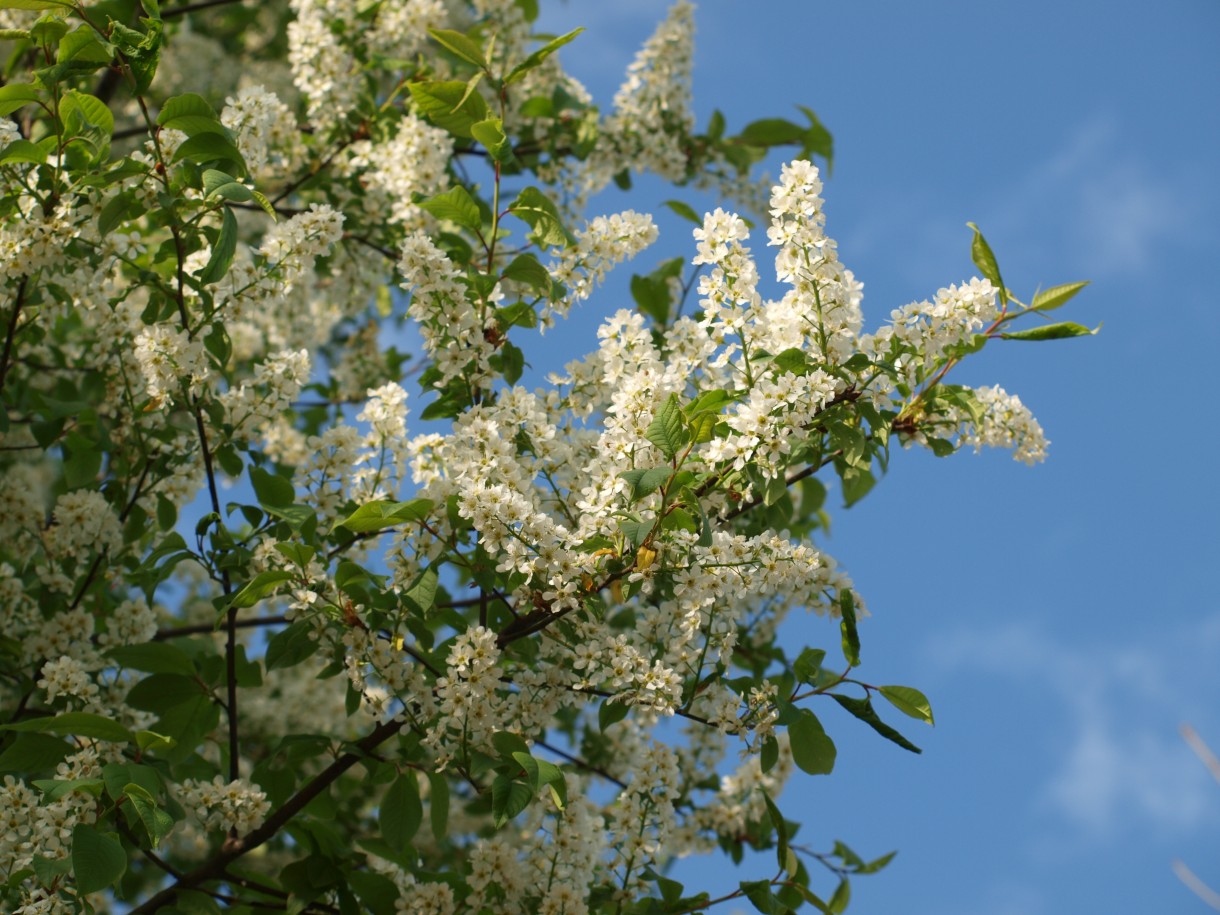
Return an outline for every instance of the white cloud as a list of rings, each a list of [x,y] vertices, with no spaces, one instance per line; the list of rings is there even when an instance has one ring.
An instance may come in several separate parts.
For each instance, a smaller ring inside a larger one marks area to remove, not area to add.
[[[1203,700],[1193,708],[1183,694],[1183,677],[1197,681],[1187,695],[1210,697],[1215,689],[1214,658],[1220,642],[1220,620],[1213,619],[1162,633],[1138,645],[1068,645],[1031,625],[1011,625],[998,629],[961,631],[928,651],[949,674],[967,669],[976,681],[980,674],[1019,681],[1028,697],[1045,690],[1044,700],[1065,711],[1064,720],[1046,722],[1048,729],[1067,729],[1067,740],[1046,743],[1056,753],[1041,789],[1041,802],[1051,815],[1094,835],[1108,835],[1121,828],[1150,826],[1170,831],[1198,827],[1215,814],[1218,794],[1206,771],[1178,735],[1177,728],[1185,715],[1220,745],[1220,720]]]
[[[1164,172],[1125,147],[1120,124],[1112,116],[1096,115],[1082,122],[1049,157],[1035,165],[1015,186],[1002,194],[987,224],[1011,235],[1028,234],[1031,247],[1037,247],[1040,262],[1057,250],[1069,253],[1073,266],[1095,279],[1145,271],[1155,264],[1158,250],[1165,244],[1185,237],[1201,222],[1189,175]]]

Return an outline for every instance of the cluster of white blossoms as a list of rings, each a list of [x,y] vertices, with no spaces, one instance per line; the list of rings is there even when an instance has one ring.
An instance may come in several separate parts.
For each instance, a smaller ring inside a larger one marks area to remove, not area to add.
[[[237,779],[227,782],[219,774],[210,781],[191,779],[184,780],[179,787],[179,800],[192,818],[206,829],[227,831],[234,830],[238,836],[244,836],[261,826],[271,807],[265,792],[245,779]]]
[[[577,236],[576,243],[563,251],[562,257],[548,268],[551,278],[567,287],[567,295],[557,301],[549,301],[539,317],[543,327],[552,326],[556,317],[565,317],[573,305],[588,298],[609,272],[620,263],[633,257],[656,240],[658,233],[650,215],[629,210],[621,213],[595,217]]]
[[[298,166],[302,152],[299,131],[294,114],[277,96],[260,85],[242,87],[237,96],[226,99],[226,107],[221,113],[221,122],[235,134],[238,148],[251,172],[257,175],[284,173]]]
[[[590,161],[590,181],[596,188],[604,185],[611,175],[625,167],[641,171],[652,171],[664,178],[676,180],[685,175],[688,158],[679,141],[681,132],[693,126],[694,117],[691,108],[691,80],[693,69],[694,4],[682,0],[670,8],[666,18],[644,45],[628,68],[625,81],[614,97],[612,113],[603,125],[598,150]]]
[[[436,680],[435,692],[438,702],[439,717],[424,741],[435,749],[439,765],[443,766],[456,754],[471,748],[491,750],[491,736],[502,728],[504,703],[497,691],[500,684],[497,666],[501,653],[496,644],[496,633],[484,627],[472,627],[456,638],[448,653],[448,673]]]
[[[173,324],[164,323],[144,327],[136,336],[134,354],[143,376],[147,396],[155,403],[180,399],[184,389],[192,396],[199,393],[212,375],[211,364],[202,339]]]
[[[1000,314],[997,291],[987,279],[973,278],[969,282],[939,289],[934,300],[909,304],[891,312],[890,322],[870,337],[861,338],[860,345],[862,351],[875,354],[879,358],[893,358],[902,368],[909,385],[924,381],[924,367],[935,365],[951,347],[969,342],[973,335],[989,326]]]
[[[360,140],[351,145],[343,166],[345,173],[359,176],[360,192],[347,204],[353,211],[401,225],[408,230],[423,229],[433,225],[433,219],[414,202],[418,196],[428,197],[442,192],[449,184],[447,168],[453,152],[453,140],[450,134],[407,112],[401,119],[393,136],[380,141]]]
[[[94,555],[108,551],[117,551],[122,542],[119,518],[101,492],[79,489],[65,493],[56,501],[52,516],[53,523],[46,532],[45,538],[50,554],[60,558]]]
[[[408,312],[418,325],[426,354],[440,374],[439,386],[462,375],[474,383],[490,375],[488,360],[495,351],[495,345],[487,332],[495,328],[494,311],[489,308],[478,309],[471,301],[461,275],[447,255],[421,230],[407,236],[402,245],[398,268],[404,279],[401,285],[411,293]]]
[[[975,388],[972,393],[983,410],[981,422],[976,423],[962,410],[954,408],[946,419],[960,431],[961,444],[974,446],[976,452],[985,446],[1012,450],[1014,459],[1030,465],[1044,461],[1049,443],[1040,424],[1016,395],[1009,394],[998,386]]]
[[[311,362],[308,352],[302,349],[282,351],[273,354],[255,368],[252,379],[221,394],[219,399],[226,409],[227,421],[237,429],[248,424],[249,431],[264,429],[278,419],[299,394],[303,386],[308,382]]]

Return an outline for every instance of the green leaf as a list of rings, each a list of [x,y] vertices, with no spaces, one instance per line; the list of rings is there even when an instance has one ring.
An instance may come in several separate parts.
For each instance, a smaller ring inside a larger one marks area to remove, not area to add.
[[[304,619],[293,623],[269,639],[264,660],[267,671],[294,666],[311,656],[318,650],[318,643],[312,638],[313,630],[312,625]]]
[[[858,633],[854,599],[850,589],[843,589],[839,595],[839,607],[841,615],[840,624],[843,652],[850,666],[854,667],[860,665],[860,642]]]
[[[500,774],[494,780],[492,786],[492,811],[495,825],[498,829],[528,807],[534,795],[529,785]]]
[[[484,53],[477,43],[463,33],[446,29],[433,29],[429,28],[427,33],[436,41],[460,58],[487,71],[488,65]]]
[[[419,788],[414,771],[407,770],[396,778],[382,799],[379,811],[379,821],[381,836],[394,850],[401,852],[405,850],[421,824],[423,811],[419,793]]]
[[[39,145],[23,139],[17,139],[5,146],[0,153],[0,164],[9,163],[23,163],[41,164],[45,162],[47,157],[47,152]]]
[[[680,200],[670,200],[664,202],[662,205],[668,208],[677,215],[702,228],[703,221],[692,207]]]
[[[251,482],[260,505],[264,507],[284,507],[294,504],[294,489],[291,480],[278,474],[269,472],[260,467],[252,466],[249,471]]]
[[[67,742],[46,734],[38,733],[19,733],[0,756],[0,772],[42,773],[53,768],[76,748]]]
[[[531,186],[522,190],[507,210],[525,222],[532,228],[530,239],[541,247],[567,247],[575,243],[575,239],[563,224],[555,204],[538,189]]]
[[[1036,293],[1030,306],[1030,310],[1047,311],[1059,308],[1088,285],[1089,281],[1082,281],[1062,285],[1058,285]]]
[[[237,146],[226,135],[212,132],[204,132],[188,138],[174,152],[173,161],[177,162],[184,159],[200,164],[216,161],[227,161],[237,164],[242,175],[246,174],[248,169],[243,156]]]
[[[668,465],[644,469],[636,469],[622,472],[618,476],[627,481],[631,488],[629,494],[629,501],[634,503],[660,488],[673,476],[674,472]]]
[[[480,231],[483,222],[477,204],[463,186],[457,185],[449,190],[419,203],[420,207],[439,219],[450,221],[476,232]]]
[[[42,93],[40,89],[32,84],[20,83],[11,83],[0,88],[0,116],[6,116],[11,114],[27,104],[42,101]]]
[[[1079,324],[1071,322],[1062,322],[1031,328],[1023,331],[1005,332],[1000,335],[1002,339],[1011,340],[1037,341],[1069,338],[1096,334],[1100,327],[1092,330]]]
[[[660,449],[668,459],[673,460],[680,449],[684,447],[689,440],[689,435],[684,427],[681,407],[677,394],[670,394],[657,412],[653,420],[645,432],[646,439]]]
[[[1007,293],[1003,283],[995,255],[976,224],[968,221],[967,226],[973,230],[973,237],[971,251],[973,261],[978,268],[997,290],[1002,304],[1007,302]]]
[[[222,279],[228,271],[236,251],[238,229],[236,217],[229,207],[223,207],[222,225],[217,240],[213,247],[207,264],[197,275],[201,284],[205,285],[215,283]]]
[[[161,127],[179,130],[191,137],[201,133],[215,133],[227,136],[227,130],[209,103],[201,96],[195,93],[186,93],[166,100],[159,113],[156,122]]]
[[[871,727],[882,736],[907,750],[917,754],[923,751],[904,737],[897,731],[882,721],[873,708],[869,699],[859,699],[838,694],[831,693],[832,698],[851,714]]]
[[[102,832],[90,825],[79,824],[72,830],[72,842],[71,861],[76,884],[75,888],[82,896],[103,890],[115,883],[126,872],[127,856],[118,840],[111,834]]]
[[[787,824],[778,808],[764,789],[762,793],[770,821],[776,834],[776,845],[777,861],[780,868],[786,870],[788,863],[788,835]]]
[[[211,198],[216,197],[234,202],[249,202],[255,199],[253,190],[226,172],[213,169],[208,169],[203,172],[202,179],[203,190],[206,197]]]
[[[501,276],[534,290],[541,295],[549,295],[553,281],[547,269],[540,263],[535,255],[527,252],[518,256],[502,270]]]
[[[630,708],[626,702],[618,701],[613,701],[613,697],[608,697],[602,703],[598,710],[599,730],[603,732],[613,725],[627,717]]]
[[[176,646],[163,642],[150,642],[139,644],[115,647],[107,651],[106,655],[123,668],[149,673],[172,673],[193,676],[196,672],[196,667],[190,656]]]
[[[427,613],[435,604],[439,583],[439,579],[437,571],[432,565],[423,570],[403,595],[406,601],[420,613]]]
[[[429,797],[429,810],[431,831],[435,840],[439,842],[446,838],[450,799],[448,782],[443,773],[429,772],[428,776],[430,788]]]
[[[499,163],[507,162],[513,158],[512,146],[503,128],[503,121],[499,118],[489,118],[471,125],[471,131],[473,138],[487,149],[492,160]]]
[[[68,90],[60,100],[59,110],[61,121],[67,125],[72,115],[77,112],[86,124],[100,129],[108,139],[114,130],[114,118],[109,108],[100,99],[77,90]]]
[[[763,773],[769,772],[774,766],[778,760],[779,750],[778,742],[773,735],[769,735],[764,741],[760,754],[760,766]]]
[[[836,757],[836,749],[833,742],[825,732],[815,714],[807,709],[798,709],[788,725],[789,740],[794,760],[799,768],[810,774],[829,774],[833,769]]]
[[[757,910],[765,915],[776,915],[785,909],[772,892],[770,882],[766,880],[758,880],[756,881],[741,881],[739,885],[741,890]]]
[[[804,129],[799,125],[785,119],[775,118],[767,118],[751,122],[741,132],[738,139],[746,144],[768,147],[799,142],[804,134]]]
[[[159,843],[173,828],[175,824],[174,818],[159,806],[152,794],[138,784],[128,783],[124,789],[124,793],[135,809],[150,838],[153,848],[157,847]]]
[[[793,665],[793,672],[799,682],[809,684],[815,683],[819,673],[826,654],[824,650],[805,647],[802,651]]]
[[[558,37],[547,43],[541,48],[532,53],[509,73],[504,82],[505,86],[511,85],[523,78],[530,71],[538,66],[548,57],[561,47],[572,41],[586,29],[582,27]]]
[[[255,605],[278,590],[281,585],[296,578],[296,573],[284,570],[268,570],[260,573],[237,593],[229,604],[229,608],[247,608]]]
[[[810,370],[811,366],[808,356],[798,348],[789,348],[773,357],[772,364],[783,372],[798,375],[806,375]]]
[[[478,93],[468,92],[467,83],[459,81],[411,82],[408,87],[418,111],[431,122],[458,137],[472,138],[471,128],[474,124],[487,119],[488,113],[486,102]]]
[[[360,507],[340,524],[355,534],[381,530],[424,519],[434,506],[433,500],[421,498],[403,502],[378,501],[369,503]]]
[[[920,690],[911,687],[891,685],[879,687],[879,692],[897,709],[910,717],[932,724],[934,720],[929,700]]]
[[[850,883],[846,878],[842,878],[828,903],[831,912],[838,915],[847,909],[850,899]]]
[[[396,901],[400,894],[394,882],[384,875],[367,871],[352,870],[346,876],[350,886],[365,908],[374,915],[396,915]]]
[[[121,725],[109,718],[99,715],[82,712],[66,712],[56,716],[33,719],[13,724],[0,725],[0,729],[21,732],[49,733],[61,736],[74,736],[108,741],[116,743],[128,743],[134,741],[134,735]]]

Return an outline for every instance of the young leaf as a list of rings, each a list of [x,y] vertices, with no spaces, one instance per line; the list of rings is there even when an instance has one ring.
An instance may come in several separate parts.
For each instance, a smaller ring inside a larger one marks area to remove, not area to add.
[[[493,161],[500,163],[506,162],[513,158],[513,153],[511,144],[503,129],[503,121],[499,118],[489,118],[471,125],[471,132],[474,139],[486,148]]]
[[[839,596],[839,605],[841,616],[840,624],[843,650],[845,658],[852,667],[860,665],[860,642],[858,633],[854,599],[850,589],[844,589]]]
[[[1047,311],[1059,308],[1089,284],[1088,280],[1055,286],[1036,293],[1030,306],[1030,310]]]
[[[419,498],[403,502],[378,501],[369,503],[360,507],[340,524],[353,533],[363,533],[385,529],[425,518],[434,506],[433,500]]]
[[[668,208],[676,214],[697,226],[702,227],[703,221],[698,215],[694,209],[687,204],[679,200],[669,200],[662,204]]]
[[[976,225],[972,222],[966,223],[974,232],[971,251],[973,262],[997,290],[1002,304],[1007,301],[1007,293],[1003,283],[997,261],[989,245]]]
[[[1011,340],[1041,341],[1046,340],[1070,338],[1095,334],[1101,328],[1091,329],[1073,322],[1062,322],[1031,328],[1022,331],[1008,332],[1000,334],[1002,339]]]
[[[431,29],[427,30],[431,37],[440,44],[462,59],[484,70],[488,69],[488,63],[482,50],[477,43],[461,32],[445,29]]]
[[[561,47],[575,39],[585,29],[581,27],[554,39],[532,53],[509,73],[504,82],[506,87],[520,80],[531,70],[537,67],[548,57]]]
[[[246,608],[254,606],[266,597],[274,593],[284,583],[293,580],[295,573],[284,570],[268,570],[260,573],[237,593],[229,604],[230,608]]]
[[[487,119],[488,113],[486,102],[478,93],[468,91],[467,83],[459,81],[411,82],[408,87],[418,111],[431,122],[456,136],[472,138],[471,128],[473,124]]]
[[[227,131],[211,106],[203,97],[195,93],[186,93],[166,100],[158,115],[156,123],[162,127],[175,129],[186,133],[188,137],[203,133],[216,133],[225,135]]]
[[[690,439],[684,426],[681,407],[677,394],[671,394],[658,410],[653,420],[644,433],[647,440],[659,448],[668,459],[673,460],[680,449],[684,447]]]
[[[879,692],[897,709],[912,718],[934,724],[933,715],[928,698],[920,691],[911,687],[890,685],[880,687]]]
[[[538,189],[531,186],[522,190],[512,204],[508,207],[509,212],[526,222],[532,229],[530,239],[541,247],[567,247],[575,243],[575,239],[563,224],[555,204]]]
[[[422,202],[418,205],[439,219],[450,221],[478,233],[482,226],[482,221],[478,206],[463,186],[457,185],[447,191]]]
[[[216,242],[213,246],[208,262],[198,274],[200,283],[206,285],[219,282],[228,271],[236,251],[238,228],[236,218],[231,208],[222,207],[222,225]]]

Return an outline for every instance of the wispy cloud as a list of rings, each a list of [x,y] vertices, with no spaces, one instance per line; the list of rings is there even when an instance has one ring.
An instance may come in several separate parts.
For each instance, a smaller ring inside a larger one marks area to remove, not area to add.
[[[1191,190],[1193,179],[1189,174],[1169,173],[1130,149],[1123,141],[1123,126],[1113,116],[1098,114],[1084,120],[1046,159],[1035,163],[1019,181],[999,194],[988,224],[1011,235],[1025,235],[1042,262],[1056,250],[1068,252],[1074,266],[1093,278],[1127,275],[1150,269],[1163,245],[1183,239],[1198,229],[1203,215]]]
[[[999,629],[961,631],[929,650],[934,660],[952,674],[967,669],[973,679],[983,675],[1019,680],[1025,693],[1044,691],[1042,698],[1065,712],[1063,720],[1044,722],[1048,728],[1068,732],[1042,786],[1041,801],[1049,814],[1099,836],[1133,825],[1178,830],[1195,827],[1216,814],[1216,787],[1176,732],[1182,717],[1193,718],[1202,730],[1220,728],[1220,719],[1203,701],[1194,708],[1184,694],[1210,696],[1215,692],[1214,661],[1220,642],[1220,621],[1212,619],[1185,631],[1166,632],[1138,645],[1067,645],[1033,625],[1010,625]],[[1183,678],[1197,681],[1191,690]]]

